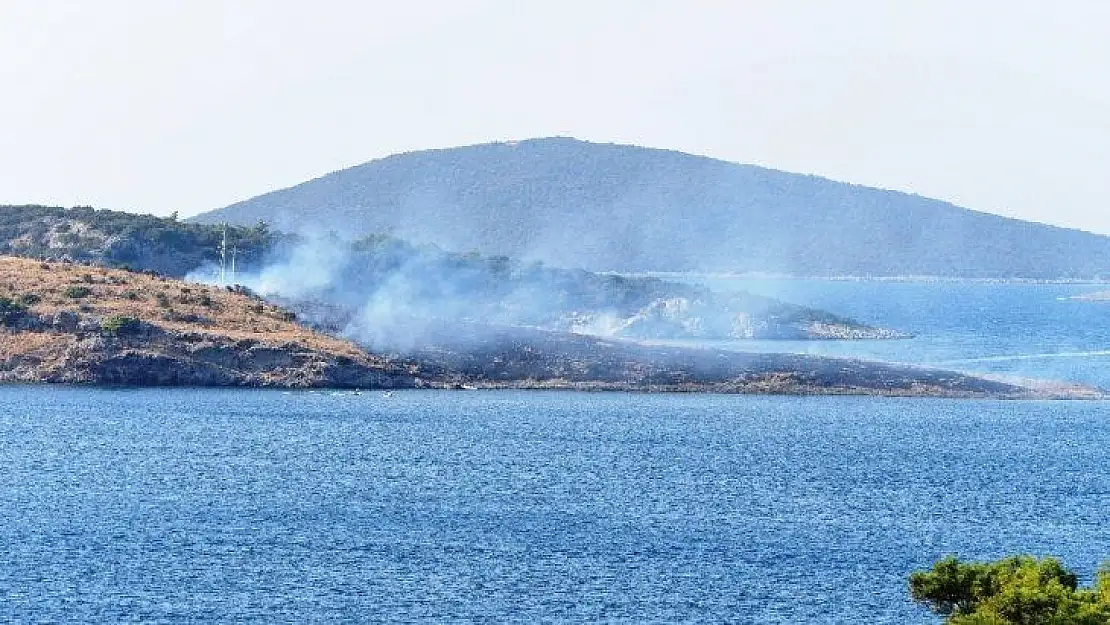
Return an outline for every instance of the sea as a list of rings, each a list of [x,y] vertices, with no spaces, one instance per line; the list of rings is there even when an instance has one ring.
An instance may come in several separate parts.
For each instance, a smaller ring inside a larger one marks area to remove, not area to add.
[[[1058,556],[1086,582],[1110,555],[1110,403],[1102,401],[1027,401],[495,391],[303,391],[0,386],[0,621],[38,623],[343,623],[364,622],[501,623],[939,623],[908,596],[907,576],[948,554],[980,560],[1018,553]],[[748,289],[915,334],[904,341],[738,343],[726,347],[875,358],[1020,378],[1047,378],[1110,387],[1110,304],[1069,300],[1098,285],[704,279],[716,289]]]

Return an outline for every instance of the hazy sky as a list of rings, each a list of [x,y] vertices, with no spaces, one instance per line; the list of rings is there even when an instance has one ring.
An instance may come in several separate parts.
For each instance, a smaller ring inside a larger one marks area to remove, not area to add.
[[[303,0],[0,0],[0,203],[87,204],[106,208],[189,215],[398,151],[550,135],[664,147],[937,197],[979,210],[1110,233],[1110,2],[1046,0],[672,0],[398,0],[394,2]]]

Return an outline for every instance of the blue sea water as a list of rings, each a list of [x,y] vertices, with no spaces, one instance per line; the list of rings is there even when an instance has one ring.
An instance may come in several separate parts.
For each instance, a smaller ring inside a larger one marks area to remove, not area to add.
[[[289,393],[253,390],[123,389],[0,386],[0,622],[565,622],[936,623],[907,597],[906,575],[948,553],[983,559],[1016,552],[1058,555],[1088,580],[1100,561],[1110,559],[1110,408],[1107,402],[1017,402],[841,397],[770,397],[512,392]],[[820,282],[793,296],[887,325],[904,318],[919,335],[917,347],[939,361],[1050,353],[1087,380],[1106,380],[1105,308],[1073,306],[1063,321],[1051,312],[1062,286],[1011,285],[885,285]],[[825,349],[910,360],[910,343],[857,342]],[[906,289],[885,308],[865,303],[869,288]]]
[[[1109,288],[1104,284],[1055,284],[889,281],[734,279],[694,277],[695,281],[720,291],[744,290],[828,310],[868,323],[912,333],[913,339],[892,341],[743,341],[718,345],[746,350],[775,351],[858,357],[931,366],[1015,378],[1029,378],[1068,381],[1110,389],[1110,302],[1078,301],[1072,297]]]

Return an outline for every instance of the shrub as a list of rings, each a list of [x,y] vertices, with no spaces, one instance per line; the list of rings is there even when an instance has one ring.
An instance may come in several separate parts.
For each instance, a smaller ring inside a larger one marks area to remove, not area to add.
[[[64,295],[69,298],[78,299],[86,297],[91,294],[91,289],[85,286],[71,285],[66,288],[63,292]]]
[[[42,298],[38,293],[23,293],[15,298],[16,302],[25,307],[30,307],[40,302]]]
[[[256,301],[261,301],[263,298],[249,288],[239,284],[231,285],[225,287],[228,292],[244,295]]]
[[[18,321],[26,312],[27,306],[15,298],[0,296],[0,325],[8,326]]]
[[[164,292],[158,292],[155,294],[155,298],[159,306],[165,308],[169,308],[171,305],[169,298]]]
[[[122,315],[112,315],[105,318],[101,321],[101,329],[104,334],[112,336],[121,336],[137,334],[141,328],[141,322],[138,318]]]
[[[18,298],[14,298],[5,296],[0,296],[0,312],[13,311],[22,311],[26,309],[26,306],[21,303]]]

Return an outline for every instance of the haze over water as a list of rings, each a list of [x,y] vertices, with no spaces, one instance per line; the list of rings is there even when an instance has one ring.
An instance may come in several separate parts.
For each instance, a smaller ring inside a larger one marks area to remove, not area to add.
[[[1071,297],[1105,289],[1105,284],[1060,284],[894,281],[858,281],[747,279],[695,277],[687,278],[719,290],[742,289],[840,313],[868,323],[915,334],[913,339],[892,341],[742,341],[724,345],[739,350],[780,351],[885,360],[1015,378],[1032,378],[1078,383],[1110,389],[1110,303],[1077,301]]]

